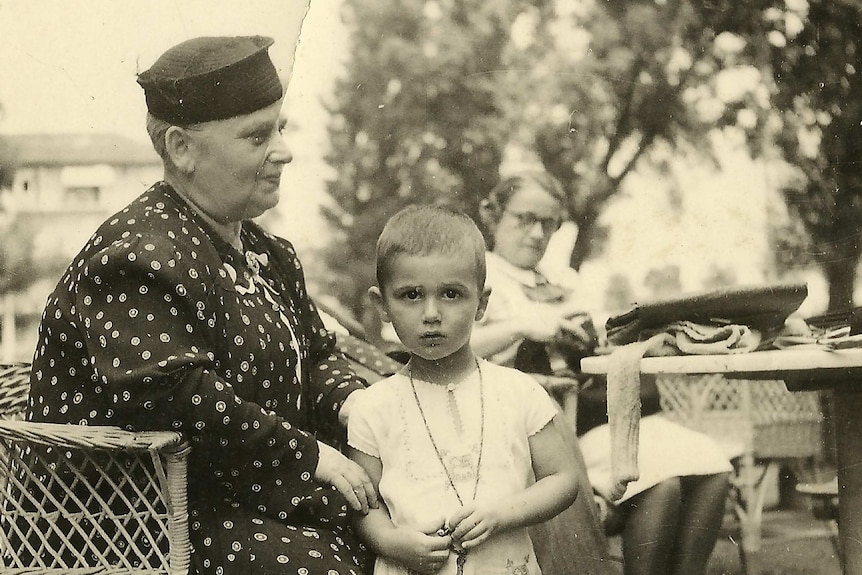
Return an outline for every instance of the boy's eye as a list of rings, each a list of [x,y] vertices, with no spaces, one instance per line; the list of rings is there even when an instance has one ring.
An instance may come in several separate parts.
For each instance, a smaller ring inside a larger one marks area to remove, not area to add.
[[[449,288],[451,289],[446,289],[443,293],[443,297],[447,299],[455,299],[459,297],[461,295],[459,291],[455,289]]]
[[[419,291],[417,290],[408,290],[404,292],[403,292],[402,296],[404,299],[411,300],[415,300],[419,299],[420,295]]]

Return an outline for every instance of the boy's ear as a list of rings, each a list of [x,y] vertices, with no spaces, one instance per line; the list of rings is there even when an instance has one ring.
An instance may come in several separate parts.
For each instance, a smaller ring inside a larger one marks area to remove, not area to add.
[[[388,312],[384,299],[380,290],[377,286],[373,286],[368,289],[368,296],[382,321],[389,324],[391,320],[390,320]]]
[[[490,287],[487,286],[483,288],[482,292],[479,297],[479,304],[475,316],[474,321],[480,321],[484,316],[489,300],[492,291]]]

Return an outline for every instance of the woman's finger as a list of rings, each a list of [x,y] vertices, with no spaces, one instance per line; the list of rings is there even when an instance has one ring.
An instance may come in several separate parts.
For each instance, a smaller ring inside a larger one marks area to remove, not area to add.
[[[368,508],[378,508],[378,500],[376,491],[370,479],[361,467],[357,465],[354,470],[353,467],[346,476],[351,488],[360,503],[362,512],[367,514]]]
[[[363,510],[363,504],[359,493],[354,488],[344,475],[339,474],[332,478],[331,485],[344,496],[348,504],[353,509],[367,514],[367,501],[366,506]]]
[[[358,501],[359,505],[358,509],[361,513],[366,514],[369,508],[369,498],[367,493],[365,489],[361,486],[359,487],[354,487],[353,492]]]
[[[377,499],[377,491],[374,487],[374,483],[371,483],[371,479],[368,479],[366,474],[366,479],[362,481],[362,488],[365,492],[366,501],[368,502],[368,506],[372,509],[376,509],[381,505]]]

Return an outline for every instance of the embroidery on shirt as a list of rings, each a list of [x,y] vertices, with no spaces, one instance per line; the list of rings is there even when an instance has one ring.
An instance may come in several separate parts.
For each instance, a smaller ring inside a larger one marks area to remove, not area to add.
[[[506,571],[508,575],[529,575],[529,570],[528,566],[529,560],[529,556],[524,556],[524,562],[520,564],[516,565],[511,559],[507,559]]]

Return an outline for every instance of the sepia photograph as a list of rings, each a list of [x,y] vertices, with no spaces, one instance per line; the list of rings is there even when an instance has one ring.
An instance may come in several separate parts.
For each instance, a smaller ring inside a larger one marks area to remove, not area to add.
[[[244,0],[0,0],[0,574],[139,573],[245,575],[862,575],[862,279],[862,2],[850,0]]]

